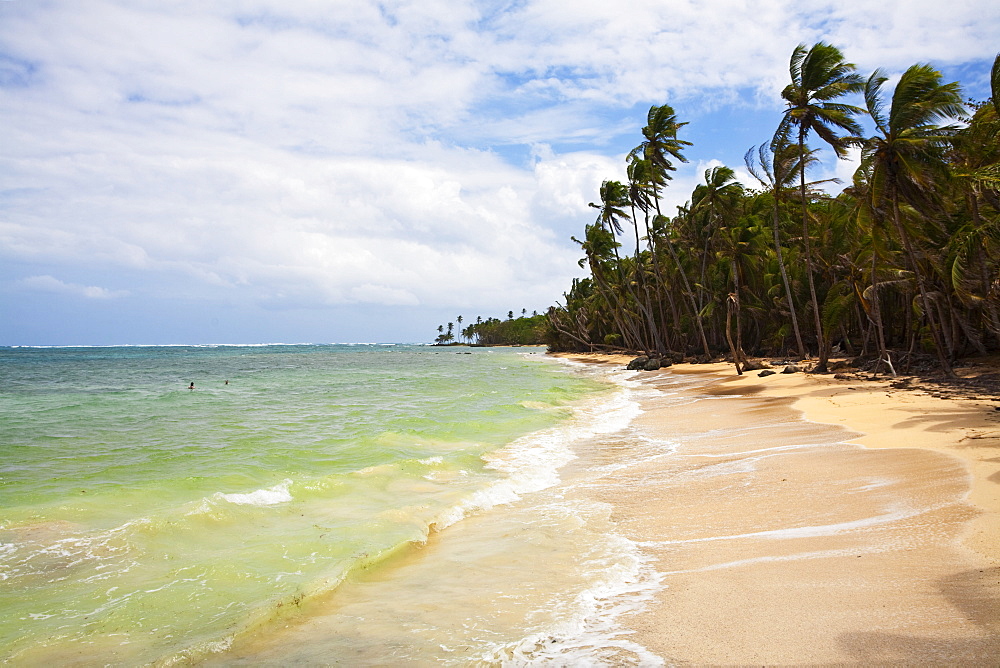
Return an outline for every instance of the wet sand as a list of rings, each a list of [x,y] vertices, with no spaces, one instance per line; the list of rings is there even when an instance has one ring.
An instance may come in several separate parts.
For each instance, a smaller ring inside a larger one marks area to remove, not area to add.
[[[633,639],[670,664],[812,664],[1000,665],[1000,422],[991,397],[961,401],[936,398],[924,392],[892,389],[887,382],[847,381],[798,373],[760,378],[755,371],[738,378],[729,364],[683,365],[641,375],[641,381],[673,394],[670,401],[647,400],[638,427],[678,440],[677,453],[613,473],[589,493],[612,504],[617,530],[649,551],[665,586],[645,611],[623,622],[635,631]],[[572,359],[620,366],[626,358],[582,355]],[[679,379],[699,380],[678,390]]]

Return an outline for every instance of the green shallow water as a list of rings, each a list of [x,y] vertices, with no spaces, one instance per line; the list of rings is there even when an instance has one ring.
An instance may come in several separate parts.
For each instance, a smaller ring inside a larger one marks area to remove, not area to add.
[[[572,419],[574,402],[610,391],[607,383],[548,360],[529,349],[441,349],[405,346],[227,346],[148,348],[0,349],[0,610],[0,658],[16,662],[142,663],[206,655],[249,630],[264,628],[294,614],[307,601],[336,589],[348,573],[377,566],[408,546],[424,542],[432,526],[444,527],[491,503],[506,502],[517,489],[542,487],[531,468],[554,468],[567,457],[555,440],[536,452],[532,437]]]

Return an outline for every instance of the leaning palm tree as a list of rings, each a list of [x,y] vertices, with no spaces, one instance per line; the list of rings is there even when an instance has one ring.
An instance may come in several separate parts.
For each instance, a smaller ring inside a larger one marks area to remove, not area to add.
[[[681,162],[688,162],[681,151],[692,143],[677,137],[678,130],[688,123],[678,121],[673,108],[667,104],[658,106],[651,106],[647,116],[647,124],[642,130],[643,142],[629,153],[629,161],[647,160],[651,167],[649,181],[653,196],[652,201],[655,209],[654,226],[664,230],[666,234],[650,236],[651,250],[655,261],[657,255],[656,248],[658,240],[663,240],[681,278],[684,290],[689,300],[706,359],[711,355],[704,329],[702,315],[695,302],[695,298],[682,264],[670,237],[670,231],[666,225],[662,224],[665,219],[660,208],[659,194],[661,185],[666,181],[671,179],[670,172],[675,170],[672,159]],[[656,225],[656,221],[660,221],[661,225]]]
[[[861,128],[853,118],[864,110],[834,101],[845,95],[862,91],[864,83],[853,64],[845,61],[839,49],[822,41],[807,49],[802,43],[795,48],[790,60],[790,73],[792,81],[781,93],[787,107],[777,133],[789,135],[793,129],[797,130],[800,155],[804,155],[806,138],[810,132],[814,132],[833,148],[839,159],[846,156],[851,137],[861,134]],[[803,238],[803,246],[819,351],[819,361],[815,371],[825,372],[828,354],[822,325],[820,308],[815,286],[813,261],[808,220],[808,204],[806,196],[805,161],[799,167]],[[848,136],[837,134],[838,129],[848,132]]]
[[[744,359],[741,340],[740,309],[741,289],[739,259],[740,253],[739,230],[734,228],[740,213],[738,208],[744,195],[744,188],[736,179],[734,171],[727,166],[718,166],[705,171],[705,184],[698,184],[692,194],[691,218],[696,221],[700,220],[704,239],[704,248],[701,260],[701,275],[700,284],[703,290],[707,290],[706,270],[709,257],[709,249],[717,244],[717,252],[711,254],[718,264],[724,256],[730,258],[733,293],[729,293],[727,300],[726,335],[737,372],[741,376]],[[737,340],[734,344],[731,336],[730,327],[733,314],[736,320]]]
[[[663,172],[663,177],[668,180],[671,178],[668,172],[675,171],[671,158],[684,163],[689,162],[682,153],[682,149],[693,144],[677,137],[678,130],[688,123],[678,121],[674,109],[668,104],[651,106],[647,116],[647,124],[642,130],[644,141],[630,152],[629,159],[642,158],[648,159],[655,168]]]
[[[788,273],[784,261],[779,229],[781,202],[786,191],[792,187],[792,181],[801,168],[801,160],[814,160],[813,150],[807,151],[804,157],[800,151],[798,145],[790,143],[787,133],[780,133],[768,144],[761,144],[756,150],[758,157],[754,158],[754,148],[749,149],[745,155],[744,160],[749,172],[772,194],[772,223],[773,243],[782,280],[796,344],[800,357],[806,357],[806,350],[802,339]]]
[[[917,283],[923,314],[927,321],[941,365],[946,374],[953,375],[949,358],[935,315],[928,284],[930,270],[925,269],[920,261],[926,254],[916,252],[919,239],[915,240],[902,219],[901,205],[908,204],[925,220],[940,211],[939,194],[947,169],[945,154],[955,130],[954,126],[941,126],[938,122],[959,116],[964,112],[958,83],[943,84],[940,72],[925,64],[912,65],[903,75],[895,88],[887,111],[882,89],[887,79],[879,69],[865,83],[864,96],[868,112],[875,123],[877,134],[863,142],[861,169],[870,169],[870,195],[874,208],[890,218],[902,244],[908,263]]]
[[[622,299],[616,292],[616,288],[613,283],[614,277],[610,276],[609,266],[614,265],[616,271],[620,272],[620,261],[616,259],[618,242],[616,241],[612,232],[599,223],[585,226],[585,239],[581,240],[571,237],[573,241],[579,244],[587,256],[577,263],[582,267],[585,263],[589,264],[592,278],[599,294],[605,303],[610,306],[611,316],[615,327],[623,336],[628,347],[641,347],[641,338],[635,323],[635,319],[629,317]]]
[[[733,219],[736,214],[739,201],[743,194],[743,186],[737,181],[733,170],[725,166],[718,166],[704,171],[705,182],[697,185],[692,193],[690,215],[690,219],[696,226],[700,226],[700,232],[703,249],[701,260],[700,285],[704,293],[708,285],[706,278],[707,264],[711,255],[710,248],[716,231]]]
[[[650,292],[649,280],[645,280],[645,264],[642,260],[642,249],[638,219],[640,211],[643,218],[647,244],[649,251],[657,295],[657,303],[661,305],[660,323],[664,321],[662,314],[662,301],[659,297],[663,290],[664,283],[658,264],[655,260],[656,252],[650,226],[650,216],[653,205],[651,200],[659,175],[649,160],[630,157],[627,169],[628,181],[628,197],[630,202],[635,239],[634,282],[642,286],[645,302],[638,305],[644,314],[654,344],[658,353],[666,352],[658,325],[657,324]]]
[[[630,200],[627,187],[618,181],[603,181],[600,190],[600,203],[589,203],[589,206],[599,211],[596,224],[612,235],[612,239],[624,232],[622,221],[627,221],[632,219],[626,208],[630,207]],[[627,294],[638,304],[640,299],[633,289],[632,281],[626,279],[624,274],[623,263],[618,250],[620,245],[616,242],[610,246],[615,258],[615,267],[618,277],[617,285],[624,288]],[[624,298],[617,303],[623,315],[627,299]],[[641,347],[647,347],[644,342]]]

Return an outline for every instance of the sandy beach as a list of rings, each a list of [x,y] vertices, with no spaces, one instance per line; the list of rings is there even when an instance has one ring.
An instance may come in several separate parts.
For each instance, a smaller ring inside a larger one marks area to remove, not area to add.
[[[756,371],[738,377],[730,364],[682,365],[640,375],[641,382],[660,388],[669,401],[647,400],[639,420],[644,427],[679,441],[676,453],[612,474],[595,493],[614,506],[613,519],[623,533],[652,555],[665,586],[646,610],[627,621],[635,640],[671,664],[804,664],[997,665],[1000,660],[1000,417],[992,397],[959,400],[934,397],[932,391],[895,389],[889,381],[843,380],[800,373],[759,377]],[[579,361],[620,366],[629,358],[595,355],[567,355]],[[701,382],[678,384],[679,377],[692,375]]]

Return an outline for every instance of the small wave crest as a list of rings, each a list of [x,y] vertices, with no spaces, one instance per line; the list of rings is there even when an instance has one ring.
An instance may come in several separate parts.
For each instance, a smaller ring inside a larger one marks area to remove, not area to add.
[[[219,512],[227,503],[238,506],[269,507],[289,502],[293,500],[290,488],[292,482],[289,478],[276,485],[246,493],[229,493],[217,492],[198,501],[192,503],[191,509],[185,515],[190,516],[212,514]]]
[[[463,502],[443,513],[434,524],[439,529],[452,525],[470,514],[513,502],[525,494],[543,490],[560,483],[559,469],[576,458],[572,445],[587,439],[624,430],[642,411],[635,399],[632,384],[622,378],[609,376],[614,384],[611,393],[603,393],[573,407],[574,416],[562,424],[518,438],[507,446],[484,456],[487,468],[501,473],[504,477],[475,492]]]
[[[215,494],[212,498],[218,498],[233,504],[259,506],[270,506],[291,501],[292,496],[289,490],[292,481],[288,479],[272,487],[258,490],[248,493],[234,493],[230,494],[220,493]]]
[[[619,620],[624,616],[644,609],[657,591],[661,590],[663,577],[652,565],[653,558],[641,552],[637,543],[621,536],[612,534],[608,536],[604,547],[608,553],[595,559],[584,560],[593,570],[602,574],[589,588],[578,593],[569,605],[570,614],[550,628],[536,631],[516,642],[490,649],[480,660],[489,665],[627,665],[660,666],[665,663],[660,658],[629,637],[633,632],[619,624]]]

